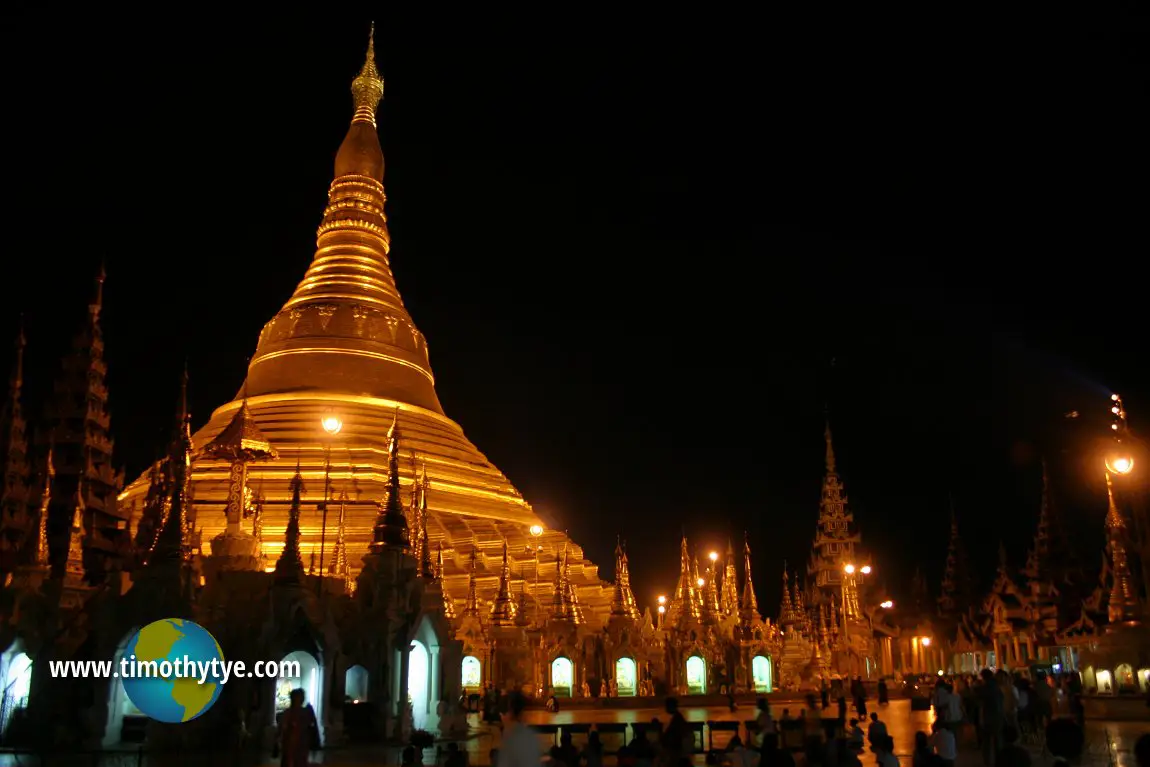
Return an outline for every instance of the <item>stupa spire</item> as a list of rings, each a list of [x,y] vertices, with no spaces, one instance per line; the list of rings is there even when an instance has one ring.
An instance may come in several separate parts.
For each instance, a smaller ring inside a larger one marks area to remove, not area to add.
[[[827,474],[836,474],[836,462],[832,434],[828,415],[825,421],[824,437],[825,441],[825,465]]]
[[[446,617],[453,620],[456,616],[456,612],[454,602],[447,589],[446,582],[444,576],[444,567],[443,546],[441,541],[437,547],[435,571],[435,577],[440,587],[443,599],[444,611]]]
[[[168,458],[171,480],[171,497],[168,513],[158,534],[148,564],[156,564],[188,561],[191,556],[191,544],[188,524],[189,500],[189,483],[191,472],[191,457],[192,445],[190,431],[190,415],[187,408],[187,391],[188,375],[186,369],[181,379],[179,402],[176,415],[175,433]]]
[[[729,537],[722,580],[721,603],[722,613],[726,616],[738,615],[740,607],[736,562],[733,544]]]
[[[492,624],[498,626],[504,626],[513,624],[515,614],[515,607],[510,589],[510,569],[507,543],[504,541],[498,591],[493,605],[491,614]]]
[[[687,617],[695,619],[700,618],[700,603],[697,593],[697,576],[693,571],[693,566],[689,551],[687,539],[685,535],[681,538],[680,555],[680,574],[675,593],[668,608],[665,622],[672,625]]]
[[[826,454],[826,466],[819,508],[819,513],[810,561],[806,573],[811,590],[809,594],[814,607],[820,606],[841,590],[842,563],[855,560],[855,547],[860,541],[860,536],[855,528],[853,515],[848,508],[848,501],[841,478],[838,473],[833,441],[828,415],[824,428],[824,435]]]
[[[390,239],[383,186],[385,163],[376,126],[376,114],[385,87],[375,61],[374,32],[370,34],[365,62],[352,84],[354,111],[348,131],[336,155],[334,174],[323,219],[318,229],[315,257],[292,297],[266,327],[249,368],[249,389],[253,399],[267,394],[315,390],[392,398],[401,391],[406,402],[442,415],[429,362],[427,344],[405,308],[390,267]]]
[[[752,578],[751,553],[749,542],[749,536],[745,534],[744,547],[744,585],[741,606],[741,612],[744,621],[759,617],[758,607]]]
[[[465,607],[464,614],[469,616],[478,617],[477,578],[477,547],[472,549],[470,561],[468,591]]]
[[[574,584],[570,577],[570,562],[567,545],[565,544],[562,558],[563,566],[563,570],[562,581],[567,603],[569,606],[572,620],[577,624],[583,624],[583,613]]]
[[[617,536],[617,545],[615,551],[615,586],[611,609],[612,615],[638,619],[640,615],[631,588],[629,578],[629,565],[625,547],[621,538]]]
[[[65,562],[64,575],[65,584],[74,587],[81,586],[86,578],[86,569],[84,563],[84,545],[85,533],[83,516],[86,505],[83,498],[82,489],[77,491],[70,529],[70,540]]]
[[[291,504],[289,512],[289,519],[285,532],[285,542],[283,550],[275,566],[275,581],[281,583],[297,583],[301,581],[304,571],[304,567],[300,549],[300,529],[301,495],[304,491],[304,485],[298,461],[296,470],[291,482]]]
[[[796,618],[794,610],[794,604],[789,587],[790,579],[785,562],[782,577],[782,595],[780,601],[780,614],[779,621],[780,627],[785,628],[796,623]]]
[[[428,523],[428,494],[430,485],[425,469],[419,481],[420,489],[420,510],[419,514],[420,528],[419,532],[420,544],[420,576],[427,579],[435,578],[431,557]]]
[[[346,550],[346,509],[348,498],[346,491],[341,491],[339,499],[339,507],[337,533],[328,571],[332,575],[342,576],[347,578],[349,574],[349,565]]]
[[[1108,496],[1108,508],[1106,523],[1112,582],[1108,606],[1108,617],[1111,625],[1138,620],[1138,604],[1135,587],[1126,549],[1127,530],[1125,521],[1116,504],[1114,494],[1113,485],[1109,472],[1106,472],[1106,481]]]
[[[7,400],[0,409],[0,552],[15,554],[28,537],[29,476],[30,472],[27,459],[28,447],[26,435],[26,421],[22,411],[23,359],[26,344],[22,318],[15,342],[15,355]],[[5,555],[3,565],[9,566],[13,563]]]
[[[379,552],[387,548],[407,549],[409,540],[407,522],[401,498],[399,462],[400,441],[401,437],[398,422],[399,411],[397,407],[388,436],[388,487],[385,500],[381,506],[373,531],[373,540],[370,546],[371,552]]]
[[[40,505],[38,519],[36,543],[32,559],[32,565],[40,567],[49,567],[51,562],[49,531],[49,511],[51,498],[52,484],[55,474],[53,454],[51,445],[47,455],[43,485],[41,490]]]

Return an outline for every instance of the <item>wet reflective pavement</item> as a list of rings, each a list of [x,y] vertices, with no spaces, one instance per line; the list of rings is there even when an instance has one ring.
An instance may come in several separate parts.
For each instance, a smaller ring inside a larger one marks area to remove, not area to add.
[[[274,767],[280,761],[267,756],[261,759],[250,755],[202,754],[168,754],[144,755],[142,762],[137,752],[120,754],[80,755],[73,757],[56,756],[42,763],[33,756],[0,754],[0,766],[41,767]],[[1150,721],[1133,722],[1088,722],[1086,750],[1080,763],[1086,767],[1136,767],[1132,753],[1134,741],[1142,734],[1150,731]],[[668,716],[659,708],[636,709],[573,708],[554,713],[533,709],[525,713],[528,723],[544,725],[648,722],[655,717],[666,723]],[[910,767],[915,732],[928,730],[934,715],[929,711],[912,711],[908,700],[893,700],[890,705],[876,709],[895,743],[895,751],[903,767]],[[313,755],[313,764],[329,767],[358,767],[399,764],[400,748],[377,746],[331,748]],[[470,764],[479,767],[490,764],[489,751],[499,745],[499,727],[478,726],[474,714],[470,719],[472,730],[461,744],[468,753]],[[726,707],[683,707],[684,717],[691,722],[744,722],[755,717],[752,706],[740,706],[734,713]],[[981,757],[972,741],[961,743],[957,767],[982,767]],[[1051,757],[1034,744],[1029,744],[1035,767],[1051,765]],[[780,717],[784,706],[797,714],[802,702],[772,704],[773,713]],[[863,767],[874,765],[874,756],[868,753],[862,756]],[[540,735],[541,754],[551,741],[551,736]],[[425,764],[434,764],[435,749],[425,752]],[[724,745],[729,734],[715,735],[715,746]],[[703,757],[699,754],[694,763],[703,765]],[[577,746],[586,736],[575,736]],[[608,756],[607,765],[615,761]]]

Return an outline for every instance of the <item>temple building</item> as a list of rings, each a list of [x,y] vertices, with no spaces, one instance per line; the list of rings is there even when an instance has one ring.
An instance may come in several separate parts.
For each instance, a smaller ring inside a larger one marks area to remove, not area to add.
[[[173,389],[176,410],[169,447],[144,474],[126,486],[113,467],[101,317],[105,276],[101,268],[86,318],[64,363],[40,433],[30,449],[21,404],[23,335],[18,336],[13,380],[2,412],[4,484],[0,563],[7,577],[0,606],[0,676],[10,680],[0,711],[0,742],[29,743],[50,733],[55,742],[94,747],[144,741],[157,746],[209,741],[242,717],[255,742],[270,739],[291,690],[301,688],[317,713],[322,740],[406,738],[415,730],[458,733],[466,727],[460,696],[486,689],[522,689],[536,696],[622,696],[769,692],[775,685],[780,632],[760,615],[751,574],[749,541],[701,569],[683,541],[677,597],[654,617],[632,594],[626,545],[618,542],[611,584],[564,532],[548,528],[519,493],[444,413],[436,395],[427,344],[406,310],[391,272],[383,158],[375,118],[384,91],[370,42],[366,62],[352,83],[353,115],[339,151],[311,265],[291,297],[263,329],[237,395],[196,430],[187,406],[188,374]],[[233,679],[209,713],[179,728],[151,721],[135,708],[118,680],[63,680],[50,677],[47,660],[120,660],[138,628],[164,618],[190,618],[208,629],[233,660],[290,660],[298,665],[290,679]]]

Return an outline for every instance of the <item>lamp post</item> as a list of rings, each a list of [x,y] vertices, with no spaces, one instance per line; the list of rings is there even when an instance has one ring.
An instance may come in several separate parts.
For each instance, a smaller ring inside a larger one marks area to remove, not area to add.
[[[663,630],[664,616],[666,612],[666,606],[667,598],[664,594],[657,597],[658,608],[657,606],[658,622],[658,629]]]
[[[1110,477],[1123,479],[1131,498],[1134,540],[1142,566],[1144,609],[1150,618],[1150,519],[1146,515],[1146,509],[1140,489],[1136,484],[1138,479],[1134,473],[1136,468],[1144,466],[1146,443],[1130,431],[1123,402],[1119,394],[1112,394],[1110,412],[1112,416],[1111,430],[1113,435],[1114,443],[1104,456],[1105,469]]]
[[[862,611],[858,603],[858,594],[856,578],[856,574],[869,575],[872,571],[870,564],[859,567],[852,563],[844,563],[843,568],[844,577],[840,581],[841,597],[843,605],[843,631],[844,643],[847,647],[848,669],[849,674],[853,654],[851,650],[849,627],[851,611],[858,614]],[[868,618],[873,642],[873,617],[868,614]],[[848,581],[850,590],[848,594]]]
[[[331,446],[332,438],[342,430],[343,422],[339,417],[332,413],[328,413],[321,420],[321,426],[327,437],[325,444],[325,467],[324,494],[322,508],[320,558],[320,576],[317,582],[317,592],[322,595],[323,591],[323,575],[326,535],[326,528],[330,490]]]

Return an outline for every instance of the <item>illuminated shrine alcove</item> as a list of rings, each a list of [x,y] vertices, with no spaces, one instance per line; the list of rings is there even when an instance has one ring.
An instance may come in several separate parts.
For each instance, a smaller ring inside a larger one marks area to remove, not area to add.
[[[311,705],[319,722],[323,722],[322,679],[322,669],[314,656],[306,651],[293,651],[285,656],[280,665],[280,676],[277,680],[275,691],[275,709],[277,714],[287,709],[290,705],[290,694],[293,689],[303,689],[305,696],[305,705]]]
[[[1132,665],[1127,663],[1118,665],[1115,670],[1117,692],[1124,693],[1132,693],[1136,691],[1136,681]]]
[[[462,668],[461,683],[462,687],[469,691],[476,691],[482,686],[482,668],[481,663],[477,657],[469,655],[463,658],[462,663]]]
[[[126,742],[143,742],[148,717],[134,705],[126,693],[121,680],[117,677],[110,681],[107,696],[107,717],[102,742],[104,746],[113,746]],[[122,659],[127,655],[126,650],[128,643],[134,636],[138,629],[132,629],[120,640],[113,660],[115,668],[120,668]]]
[[[345,676],[345,699],[355,703],[360,703],[368,700],[368,692],[369,674],[366,668],[361,665],[356,665],[347,669]]]
[[[412,640],[409,653],[407,693],[412,706],[413,720],[413,726],[417,729],[425,729],[427,725],[430,661],[428,650],[424,644],[417,640]]]
[[[686,685],[688,694],[706,694],[707,690],[706,669],[706,661],[701,657],[696,655],[688,658],[686,662]]]
[[[1110,671],[1106,669],[1101,669],[1096,671],[1097,689],[1097,694],[1111,694],[1115,693],[1112,675]]]
[[[1143,668],[1138,671],[1139,690],[1144,693],[1150,692],[1150,668]]]
[[[4,671],[4,685],[3,696],[0,700],[0,737],[6,734],[15,714],[27,706],[31,686],[32,672],[32,659],[21,650],[10,654],[5,652],[3,667]]]
[[[752,659],[752,679],[755,692],[764,693],[768,693],[772,691],[773,685],[771,663],[769,657],[758,655]]]
[[[567,657],[558,657],[551,663],[551,684],[555,695],[571,697],[574,683],[573,664]]]
[[[631,697],[636,695],[637,689],[637,671],[635,661],[629,657],[624,657],[617,660],[615,664],[615,678],[618,697]]]

